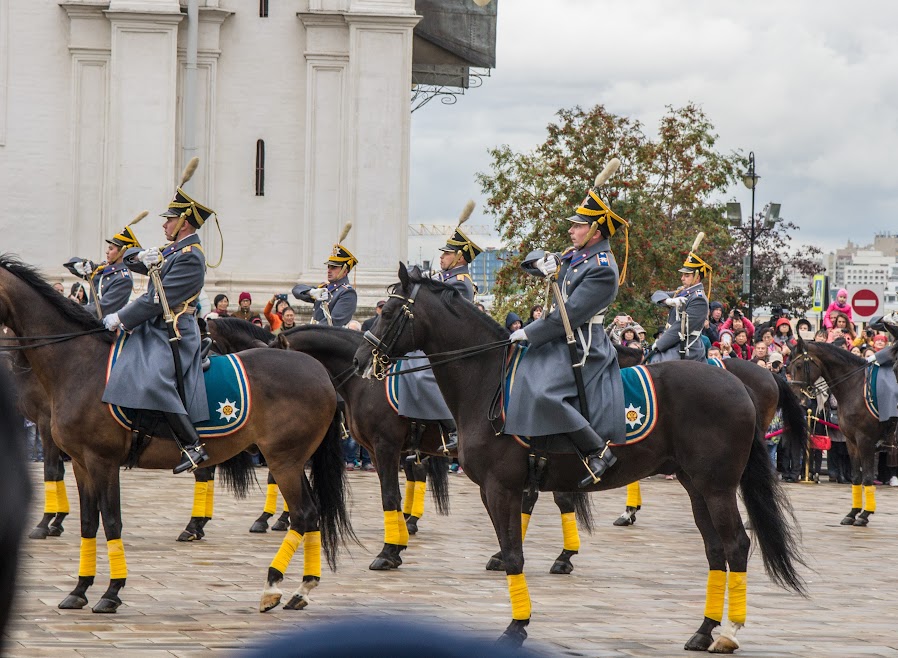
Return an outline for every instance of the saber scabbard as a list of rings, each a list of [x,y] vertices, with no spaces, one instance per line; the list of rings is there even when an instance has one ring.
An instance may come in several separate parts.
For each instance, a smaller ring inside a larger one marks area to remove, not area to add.
[[[586,394],[582,370],[582,362],[578,355],[575,335],[565,305],[565,300],[562,296],[555,274],[551,278],[551,283],[553,294],[565,332],[565,337],[568,348],[580,405],[581,414],[588,422],[590,418],[588,400]]]
[[[95,309],[99,320],[102,321],[103,317],[103,314],[100,301],[94,281],[95,272],[93,272],[87,279],[90,289],[95,306]]]
[[[148,271],[149,276],[158,295],[163,312],[163,316],[167,329],[174,364],[177,390],[182,403],[187,408],[186,398],[183,375],[183,369],[180,357],[179,344],[181,337],[176,325],[176,319],[169,305],[164,289],[158,265],[151,267]]]

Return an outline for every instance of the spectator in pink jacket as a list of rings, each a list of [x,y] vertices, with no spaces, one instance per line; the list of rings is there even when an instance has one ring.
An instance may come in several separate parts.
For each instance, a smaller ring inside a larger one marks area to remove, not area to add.
[[[723,325],[722,328],[732,330],[734,333],[742,328],[746,331],[748,343],[750,344],[755,333],[755,328],[752,322],[747,318],[743,314],[739,309],[734,309],[730,314],[730,316]]]
[[[827,329],[832,329],[834,325],[834,316],[830,314],[834,311],[845,314],[847,316],[849,323],[853,323],[852,308],[848,301],[848,294],[846,289],[839,289],[837,293],[836,301],[832,302],[827,309],[823,319],[824,325]]]

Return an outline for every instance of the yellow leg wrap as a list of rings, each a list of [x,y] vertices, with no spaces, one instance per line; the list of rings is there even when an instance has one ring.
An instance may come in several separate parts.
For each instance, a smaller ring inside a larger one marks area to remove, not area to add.
[[[110,567],[110,579],[123,579],[127,578],[127,568],[123,543],[121,539],[116,539],[107,541],[107,549]]]
[[[212,480],[207,481],[205,513],[201,515],[211,519],[213,515],[214,503],[214,481]]]
[[[396,516],[403,517],[398,511],[393,510],[384,511],[384,543],[398,545],[399,543],[399,530]]]
[[[271,567],[285,574],[292,558],[300,544],[302,540],[303,536],[293,529],[289,529],[275,557],[270,564]]]
[[[66,488],[64,480],[60,480],[56,482],[57,502],[57,513],[69,514],[70,510]]]
[[[205,513],[207,501],[207,491],[208,487],[206,482],[195,482],[194,498],[192,511],[191,514],[192,517],[201,517],[205,516]]]
[[[87,577],[96,575],[96,538],[88,538],[82,537],[80,549],[79,571],[78,573],[79,577]]]
[[[56,481],[44,481],[45,495],[45,499],[44,514],[56,514],[58,511],[58,491]]]
[[[876,487],[871,485],[872,486],[864,486],[864,501],[863,510],[870,512],[876,512],[876,506],[875,491]]]
[[[747,612],[747,576],[746,572],[729,572],[728,577],[729,603],[728,617],[730,622],[744,625],[746,620]]]
[[[852,485],[851,489],[852,495],[852,509],[861,509],[863,506],[863,490],[862,485]]]
[[[580,547],[580,541],[575,514],[575,512],[561,514],[561,519],[563,534],[563,548],[566,550],[579,551]]]
[[[321,577],[321,536],[319,531],[310,531],[305,534],[303,539],[304,561],[304,576],[310,576]]]
[[[277,506],[278,486],[275,484],[267,484],[265,503],[262,512],[273,515],[277,512]]]
[[[403,514],[412,514],[412,508],[415,497],[415,481],[406,480],[405,495],[402,508]]]
[[[704,616],[719,622],[723,620],[725,594],[727,586],[727,572],[719,570],[709,570],[708,574],[706,594],[706,602]]]
[[[637,481],[628,485],[626,491],[627,492],[626,503],[626,507],[636,507],[641,506],[641,492],[639,482]]]
[[[283,511],[289,513],[289,507],[287,502],[285,498],[284,500]]]
[[[403,514],[397,510],[395,516],[397,527],[397,531],[399,535],[399,545],[407,547],[409,542],[409,535],[407,526]]]
[[[415,483],[415,494],[411,514],[416,517],[420,518],[423,517],[425,504],[426,481],[420,481]]]
[[[524,538],[525,539],[529,525],[531,514],[521,513],[522,542]]]
[[[526,620],[530,619],[531,613],[531,602],[529,592],[524,574],[507,575],[510,598],[512,606],[512,618],[515,620]]]

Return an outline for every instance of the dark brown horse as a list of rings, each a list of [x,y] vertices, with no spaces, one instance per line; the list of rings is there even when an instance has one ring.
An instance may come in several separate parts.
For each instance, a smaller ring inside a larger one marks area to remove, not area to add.
[[[113,336],[79,306],[59,295],[35,270],[8,254],[0,257],[0,321],[14,331],[28,363],[49,398],[52,439],[71,457],[79,492],[81,516],[81,557],[77,587],[61,602],[60,608],[81,608],[87,604],[87,590],[94,582],[96,571],[96,537],[102,515],[110,561],[110,585],[92,611],[113,613],[121,603],[119,595],[127,576],[122,534],[119,475],[121,466],[131,462],[143,468],[172,469],[180,459],[175,442],[153,438],[142,446],[132,446],[131,432],[119,425],[101,400]],[[265,454],[291,507],[291,529],[269,570],[259,609],[265,611],[277,605],[282,595],[278,586],[306,528],[304,511],[315,510],[311,500],[303,507],[310,490],[302,468],[311,458],[314,496],[321,509],[321,534],[310,530],[304,539],[333,559],[340,542],[350,530],[343,497],[343,468],[339,453],[339,435],[334,423],[336,396],[326,371],[313,358],[297,353],[276,353],[266,350],[251,350],[240,355],[251,390],[253,410],[244,427],[230,435],[206,441],[211,465],[222,463],[237,494],[247,491],[252,467],[243,456],[244,449],[255,443]],[[301,608],[315,578],[301,585],[288,606]],[[305,413],[297,419],[295,411],[297,401],[302,400]],[[39,336],[66,337],[45,340]]]
[[[852,468],[852,503],[850,511],[841,521],[842,525],[866,526],[876,509],[874,460],[878,442],[887,438],[892,430],[889,423],[883,423],[868,410],[865,401],[865,372],[869,366],[866,360],[831,344],[819,342],[808,342],[799,337],[792,359],[787,369],[794,386],[809,398],[816,399],[817,394],[826,392],[815,384],[822,378],[826,383],[826,387],[837,397],[839,409],[839,425],[845,437]]]
[[[387,400],[384,383],[356,376],[353,358],[364,341],[360,332],[318,325],[307,325],[281,333],[276,342],[274,334],[239,319],[221,318],[207,322],[209,332],[220,352],[226,353],[268,344],[275,344],[308,354],[321,362],[330,374],[338,393],[344,400],[351,435],[371,453],[380,480],[385,529],[384,548],[368,568],[375,570],[395,569],[403,562],[399,554],[407,548],[409,532],[417,531],[417,521],[423,512],[424,468],[410,460],[403,460],[407,481],[405,504],[400,493],[398,474],[401,455],[410,449],[408,420],[399,416]],[[576,518],[589,533],[592,529],[589,502],[584,493],[555,493],[555,499],[561,513],[565,545],[550,569],[551,574],[568,574],[574,569],[570,558],[578,552],[580,544]],[[433,496],[439,513],[449,513],[445,461],[435,456],[442,455],[440,434],[437,423],[429,423],[421,440],[420,452],[431,456],[428,460]],[[524,531],[538,496],[535,492],[522,500],[522,524]],[[504,570],[500,552],[491,557],[487,565],[487,570]],[[401,508],[407,515],[406,528],[402,527]]]
[[[768,573],[774,581],[801,594],[805,589],[796,568],[801,559],[789,501],[778,484],[763,442],[764,428],[749,390],[731,373],[694,362],[674,362],[648,366],[660,404],[656,426],[646,440],[614,447],[618,462],[592,490],[613,489],[658,472],[675,472],[691,498],[694,518],[704,540],[709,569],[705,619],[686,645],[688,649],[729,652],[738,647],[735,633],[746,621],[746,572],[750,544],[737,505],[736,489],[740,489]],[[459,428],[459,459],[469,477],[481,487],[482,498],[497,534],[505,562],[512,608],[512,621],[503,636],[512,643],[524,642],[532,610],[524,573],[519,513],[521,496],[528,482],[528,450],[508,436],[497,436],[491,421],[495,395],[502,384],[508,332],[459,296],[451,287],[408,271],[401,264],[397,284],[372,331],[365,335],[374,346],[361,347],[355,356],[360,371],[377,366],[382,373],[383,361],[420,348],[429,356],[437,382]],[[584,467],[575,455],[553,454],[539,486],[541,490],[577,491]],[[729,589],[729,625],[716,641],[710,633],[722,621],[724,592]]]

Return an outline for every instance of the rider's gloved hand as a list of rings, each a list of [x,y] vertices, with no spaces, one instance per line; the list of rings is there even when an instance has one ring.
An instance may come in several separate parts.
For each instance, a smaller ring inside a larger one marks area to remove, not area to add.
[[[686,297],[672,297],[665,300],[664,301],[665,304],[670,307],[678,307],[686,302]]]
[[[558,271],[558,262],[557,257],[553,254],[545,254],[544,256],[535,262],[535,267],[545,275],[551,277]]]
[[[162,261],[162,256],[157,248],[153,247],[139,252],[137,256],[138,260],[148,269],[155,266]]]
[[[876,364],[877,363],[876,354],[872,354],[865,358],[867,362],[872,364]]]
[[[511,343],[527,341],[528,338],[523,328],[515,331],[511,334],[509,339]]]
[[[89,276],[93,272],[95,268],[92,262],[88,260],[84,260],[74,264],[73,268],[79,275],[84,276]]]
[[[117,313],[113,313],[104,317],[102,321],[105,328],[110,331],[115,331],[122,324]]]
[[[325,288],[314,288],[309,291],[309,296],[316,301],[327,301],[329,298],[329,291]]]

